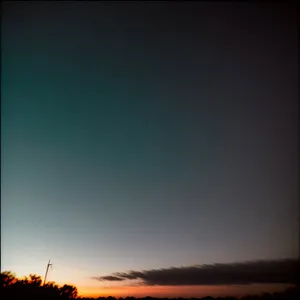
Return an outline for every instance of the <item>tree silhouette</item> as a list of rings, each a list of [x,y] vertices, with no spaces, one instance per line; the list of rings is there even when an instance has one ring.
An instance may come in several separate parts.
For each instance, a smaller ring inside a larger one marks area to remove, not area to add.
[[[7,271],[3,272],[1,272],[1,287],[7,287],[14,283],[15,283],[16,279],[17,280],[15,276],[16,275],[11,272]]]
[[[5,271],[7,272],[1,272],[1,295],[3,295],[5,299],[19,299],[23,298],[30,299],[42,299],[46,298],[51,299],[73,299],[77,298],[78,292],[76,287],[71,285],[64,285],[60,287],[53,282],[49,282],[42,286],[42,277],[32,274],[29,275],[29,277],[25,277],[18,279],[13,273]]]
[[[60,293],[60,295],[64,298],[68,299],[72,299],[76,298],[78,294],[77,289],[77,288],[71,285],[66,285],[66,284],[59,289]]]

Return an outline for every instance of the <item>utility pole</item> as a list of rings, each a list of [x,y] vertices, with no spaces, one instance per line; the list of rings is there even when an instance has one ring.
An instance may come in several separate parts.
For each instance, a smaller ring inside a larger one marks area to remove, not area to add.
[[[47,265],[46,271],[44,279],[44,281],[43,285],[45,285],[48,272],[50,266],[52,266],[51,262],[50,264],[50,259]]]

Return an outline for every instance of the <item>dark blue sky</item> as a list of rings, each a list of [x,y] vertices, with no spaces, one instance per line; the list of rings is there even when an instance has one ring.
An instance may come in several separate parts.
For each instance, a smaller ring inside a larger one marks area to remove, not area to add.
[[[111,272],[157,268],[194,264],[292,257],[296,257],[298,245],[297,168],[297,37],[293,9],[282,5],[265,6],[246,3],[204,3],[133,2],[129,3],[83,2],[6,2],[3,7],[2,37],[2,267],[24,275],[32,272],[43,273],[48,259],[52,258],[55,270],[52,280],[63,281],[67,277],[75,283],[84,281],[89,276],[100,276]]]

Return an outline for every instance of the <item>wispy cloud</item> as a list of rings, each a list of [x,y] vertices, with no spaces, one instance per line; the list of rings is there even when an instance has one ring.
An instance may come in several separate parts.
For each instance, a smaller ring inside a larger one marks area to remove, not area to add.
[[[101,281],[113,281],[136,280],[140,280],[146,285],[166,285],[170,286],[187,285],[234,285],[243,284],[266,283],[292,283],[296,280],[297,260],[291,259],[286,259],[284,260],[258,261],[237,263],[202,265],[198,265],[183,267],[176,267],[161,269],[157,269],[138,271],[118,272],[108,276],[94,277],[92,278]]]

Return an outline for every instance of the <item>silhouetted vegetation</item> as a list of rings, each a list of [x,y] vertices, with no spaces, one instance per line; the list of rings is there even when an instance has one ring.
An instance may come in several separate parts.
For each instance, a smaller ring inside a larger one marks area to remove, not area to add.
[[[67,285],[59,286],[52,282],[47,282],[46,284],[42,284],[42,277],[35,275],[29,275],[29,277],[20,278],[16,278],[14,274],[10,272],[1,272],[1,299],[19,299],[23,298],[30,299],[45,299],[43,298],[52,299],[73,299],[77,298],[78,293],[77,288],[71,285]]]
[[[107,297],[90,298],[86,297],[78,297],[78,292],[76,287],[72,285],[67,285],[59,286],[53,282],[42,283],[42,277],[32,274],[27,277],[21,278],[17,278],[12,272],[1,272],[1,299],[67,299],[74,299],[89,300],[93,299],[104,300],[116,300],[117,298],[111,296]],[[294,300],[299,299],[299,288],[288,288],[285,292],[272,294],[266,293],[259,296],[256,295],[243,297],[242,300],[286,300],[284,299]],[[237,298],[231,297],[220,297],[216,298],[210,297],[205,297],[201,300],[237,300]],[[128,297],[122,298],[122,297],[118,300],[136,300],[136,297]],[[157,298],[149,297],[139,298],[141,300],[152,300]],[[188,300],[196,300],[200,298],[192,298]],[[183,300],[183,298],[175,298],[178,300]],[[160,298],[160,300],[169,299],[167,298]]]
[[[201,298],[189,298],[191,299],[183,298],[155,298],[148,296],[143,298],[127,297],[123,298],[123,297],[118,298],[118,299],[119,300],[153,300],[157,299],[158,300],[166,300],[170,299],[175,300],[294,300],[299,299],[299,292],[297,288],[290,288],[284,292],[280,293],[272,293],[274,294],[265,293],[261,295],[251,295],[240,298],[239,299],[234,297],[219,297],[215,298],[209,296]],[[116,300],[117,298],[111,296],[106,298],[102,297],[96,298],[98,300]],[[78,299],[85,300],[89,300],[96,299],[94,298],[84,297],[79,297]]]

